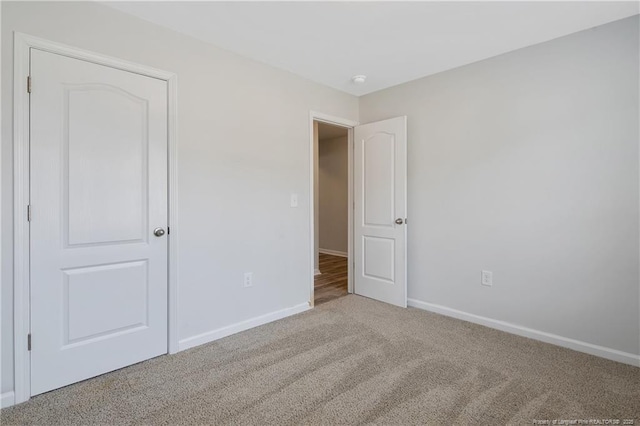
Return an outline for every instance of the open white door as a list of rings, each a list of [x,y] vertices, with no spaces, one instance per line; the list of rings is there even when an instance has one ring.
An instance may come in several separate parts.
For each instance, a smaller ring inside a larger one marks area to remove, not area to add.
[[[355,293],[364,296],[406,308],[407,298],[406,283],[406,235],[407,159],[406,117],[398,117],[382,121],[356,126],[354,130],[354,199],[355,203],[354,226]]]
[[[31,49],[31,188],[30,252],[31,256],[31,394],[34,395],[141,361],[167,352],[167,237],[164,233],[167,225],[167,83],[161,80],[35,49]]]

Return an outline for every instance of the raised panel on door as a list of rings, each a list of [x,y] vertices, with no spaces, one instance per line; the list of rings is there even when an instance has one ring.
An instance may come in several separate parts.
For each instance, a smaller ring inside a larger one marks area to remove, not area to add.
[[[78,345],[90,344],[99,339],[108,339],[123,333],[140,330],[149,326],[148,296],[148,262],[144,260],[75,268],[63,270],[63,312],[65,316],[63,324],[63,350]]]
[[[34,395],[129,365],[167,352],[167,236],[155,237],[152,229],[167,226],[167,87],[164,81],[32,48],[31,55],[32,92],[31,97],[31,230],[31,391]]]
[[[394,192],[394,177],[395,135],[384,132],[379,132],[371,135],[360,142],[362,149],[362,157],[363,206],[362,210],[363,216],[362,226],[369,226],[392,227],[395,213]]]
[[[395,281],[395,240],[392,238],[384,238],[366,235],[362,237],[362,273],[363,277],[369,278],[388,283],[393,285]]]
[[[102,84],[84,84],[74,85],[66,84],[64,88],[63,125],[63,162],[66,220],[65,238],[69,246],[92,244],[109,244],[127,242],[141,242],[147,240],[148,186],[148,101],[112,85]],[[108,120],[104,116],[104,111],[109,111]]]
[[[393,119],[357,126],[354,132],[354,185],[355,219],[354,227],[355,293],[361,295],[400,306],[406,307],[406,117],[399,117]]]

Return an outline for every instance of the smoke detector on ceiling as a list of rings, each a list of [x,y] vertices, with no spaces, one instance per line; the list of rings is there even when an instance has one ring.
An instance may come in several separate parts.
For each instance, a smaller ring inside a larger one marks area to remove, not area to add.
[[[353,83],[357,84],[361,84],[365,83],[367,76],[365,75],[356,75],[351,78],[351,79]]]

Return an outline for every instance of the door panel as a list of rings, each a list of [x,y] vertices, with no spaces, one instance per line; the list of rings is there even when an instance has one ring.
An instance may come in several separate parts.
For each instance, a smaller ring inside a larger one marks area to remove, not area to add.
[[[354,228],[355,240],[354,248],[355,268],[355,293],[406,308],[406,172],[406,116],[355,127],[354,136],[354,182],[355,218]],[[396,219],[401,219],[402,223],[396,223]]]
[[[164,81],[43,51],[31,49],[32,92],[30,99],[31,133],[30,151],[31,167],[30,203],[32,207],[31,234],[31,391],[34,395],[135,363],[167,352],[167,236],[155,237],[152,229],[167,226],[167,87]]]
[[[363,277],[375,278],[394,284],[395,242],[393,238],[384,238],[369,236],[363,236]]]
[[[361,141],[364,158],[363,167],[364,190],[363,194],[364,200],[364,207],[362,211],[364,215],[363,223],[367,226],[373,226],[392,227],[395,212],[394,193],[394,169],[395,139],[393,134],[381,132],[372,135]]]
[[[92,84],[88,85],[65,85],[64,92],[63,123],[64,127],[63,156],[65,171],[63,186],[68,203],[66,217],[68,221],[67,236],[69,245],[116,243],[126,241],[139,241],[146,240],[148,158],[148,139],[147,135],[148,115],[148,106],[146,101],[118,88],[107,85]],[[109,111],[109,120],[104,119],[104,111]]]
[[[63,347],[80,343],[85,344],[99,338],[111,337],[115,334],[136,328],[148,327],[148,311],[147,300],[148,286],[147,261],[136,261],[114,264],[77,268],[63,271],[64,299],[66,318],[63,325],[65,332]]]

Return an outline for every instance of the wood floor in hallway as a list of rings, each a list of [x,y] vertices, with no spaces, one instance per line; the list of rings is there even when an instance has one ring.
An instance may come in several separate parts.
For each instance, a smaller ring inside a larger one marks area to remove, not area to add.
[[[345,257],[335,256],[321,253],[319,256],[319,267],[321,274],[316,276],[314,282],[314,304],[318,305],[337,298],[348,295],[348,276],[347,263],[348,259]]]

